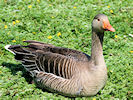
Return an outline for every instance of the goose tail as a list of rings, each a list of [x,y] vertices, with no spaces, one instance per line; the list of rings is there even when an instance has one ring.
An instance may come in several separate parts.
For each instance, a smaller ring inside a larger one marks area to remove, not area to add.
[[[10,49],[11,45],[9,44],[10,45],[6,45],[5,48],[7,50],[13,54],[16,55],[15,52],[14,52]]]
[[[22,61],[24,57],[24,56],[29,55],[34,55],[29,52],[31,51],[26,48],[22,48],[25,46],[17,45],[6,45],[5,48],[7,50],[13,54],[15,55],[15,59],[19,61]]]
[[[35,72],[34,71],[39,69],[36,68],[38,68],[35,63],[35,55],[31,53],[30,49],[26,48],[23,48],[26,46],[16,45],[6,45],[5,48],[7,50],[13,54],[14,54],[16,60],[21,62],[25,69],[29,72],[30,72],[31,76],[34,77],[35,75],[34,76]]]

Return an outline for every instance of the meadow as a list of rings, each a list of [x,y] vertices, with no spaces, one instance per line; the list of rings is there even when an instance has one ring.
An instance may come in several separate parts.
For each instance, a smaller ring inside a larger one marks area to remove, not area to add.
[[[106,86],[96,95],[92,97],[79,97],[74,100],[133,100],[133,36],[133,0],[72,0],[0,0],[0,100],[54,100],[68,100],[72,98],[65,97],[56,93],[52,93],[46,90],[43,90],[36,87],[35,84],[32,84],[32,80],[29,76],[29,73],[25,71],[22,65],[18,62],[14,60],[14,55],[4,49],[4,46],[8,44],[26,44],[22,42],[25,40],[34,40],[41,41],[47,43],[53,44],[57,46],[65,47],[75,49],[86,53],[90,55],[91,45],[91,23],[95,15],[99,13],[102,13],[108,16],[111,24],[116,30],[114,33],[110,32],[105,32],[103,47],[103,52],[108,71],[108,78]]]

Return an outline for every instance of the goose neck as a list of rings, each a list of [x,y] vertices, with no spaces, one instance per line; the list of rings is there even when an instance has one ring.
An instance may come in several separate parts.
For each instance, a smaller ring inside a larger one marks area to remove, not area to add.
[[[92,31],[92,44],[91,55],[91,59],[94,61],[95,65],[103,65],[104,64],[105,65],[103,54],[103,44],[104,32],[100,32]]]

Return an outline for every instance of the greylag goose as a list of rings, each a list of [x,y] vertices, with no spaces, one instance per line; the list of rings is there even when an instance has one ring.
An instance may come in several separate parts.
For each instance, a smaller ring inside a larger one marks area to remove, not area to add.
[[[37,86],[38,86],[43,89],[48,89],[51,91],[58,92],[64,95],[73,97],[78,96],[91,96],[96,95],[99,91],[99,90],[103,88],[106,82],[107,78],[107,70],[106,65],[104,59],[102,45],[103,43],[104,31],[108,31],[115,32],[115,30],[110,24],[108,19],[106,15],[102,14],[99,14],[94,17],[92,24],[92,43],[91,56],[79,51],[61,47],[57,47],[53,45],[35,41],[29,40],[23,42],[29,43],[29,44],[25,46],[19,45],[8,45],[4,47],[15,55],[15,59],[21,62],[25,69],[30,73],[34,80]]]

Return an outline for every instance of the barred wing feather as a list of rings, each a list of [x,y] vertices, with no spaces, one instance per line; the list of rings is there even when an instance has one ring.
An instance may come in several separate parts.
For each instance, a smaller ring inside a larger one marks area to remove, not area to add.
[[[18,45],[16,46],[10,46],[10,48],[9,49],[13,51],[16,55],[15,54],[15,59],[21,61],[23,66],[24,66],[27,71],[29,71],[34,77],[33,72],[34,70],[41,71],[49,73],[52,73],[56,75],[64,78],[69,79],[73,76],[75,69],[77,59],[76,59],[73,57],[63,55],[55,53],[54,53],[47,51],[46,52],[43,50],[39,49],[39,50],[32,47],[32,48],[29,46],[22,46]]]
[[[30,72],[32,73],[35,70],[41,71],[49,73],[53,73],[53,74],[64,78],[69,79],[73,76],[75,69],[76,62],[75,59],[64,56],[59,54],[47,52],[44,53],[37,51],[34,56],[30,56],[30,57],[25,55],[23,59],[22,58],[22,63],[25,68]],[[31,60],[32,59],[34,60]]]

